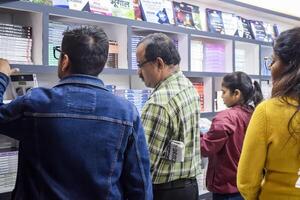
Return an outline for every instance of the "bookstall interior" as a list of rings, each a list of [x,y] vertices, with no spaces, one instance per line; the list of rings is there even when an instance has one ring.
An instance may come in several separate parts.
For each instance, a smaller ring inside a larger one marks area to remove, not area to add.
[[[211,118],[219,111],[225,108],[221,96],[221,83],[223,75],[235,71],[243,71],[249,74],[253,79],[260,82],[265,98],[270,97],[271,80],[270,73],[267,67],[266,59],[272,55],[272,45],[275,38],[282,31],[300,24],[300,18],[260,8],[256,8],[233,0],[181,0],[185,2],[165,0],[122,0],[118,1],[104,0],[46,0],[34,2],[38,0],[25,0],[21,1],[0,1],[0,56],[9,60],[13,67],[19,67],[22,74],[36,74],[37,81],[39,86],[48,87],[54,86],[58,81],[57,74],[57,62],[53,54],[53,47],[60,46],[64,30],[84,25],[94,25],[103,28],[110,40],[109,57],[104,70],[99,76],[111,91],[133,102],[140,111],[152,90],[146,87],[137,75],[136,48],[137,43],[147,34],[161,31],[171,37],[180,52],[181,58],[180,68],[193,83],[200,96],[200,103],[203,117]],[[6,193],[13,189],[16,175],[17,151],[17,142],[0,135],[0,193]],[[8,91],[4,99],[13,99],[12,95]],[[134,99],[129,98],[134,95]]]

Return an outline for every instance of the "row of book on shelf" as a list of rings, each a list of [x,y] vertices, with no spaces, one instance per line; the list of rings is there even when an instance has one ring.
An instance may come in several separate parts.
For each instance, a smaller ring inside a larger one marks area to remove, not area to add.
[[[142,111],[142,109],[146,102],[149,98],[151,94],[152,91],[149,89],[116,89],[116,86],[114,85],[107,85],[106,87],[113,93],[116,95],[126,99],[135,105],[140,114]],[[193,82],[193,84],[196,90],[199,95],[200,99],[200,107],[201,111],[204,111],[204,83],[201,81],[197,81],[199,82]]]
[[[279,33],[279,28],[277,24],[273,24],[254,19],[247,19],[244,17],[228,12],[207,8],[205,8],[205,15],[201,15],[199,6],[190,4],[185,2],[180,2],[168,0],[22,0],[32,2],[43,3],[57,7],[62,7],[77,10],[90,12],[103,15],[114,16],[162,24],[169,24],[189,28],[234,36],[268,42],[272,42]],[[206,24],[206,27],[203,27],[202,24]],[[202,18],[206,15],[206,19]]]
[[[0,57],[6,58],[13,64],[32,64],[32,27],[10,24],[6,24],[0,23]],[[204,42],[200,40],[191,40],[191,71],[200,72],[204,71],[207,72],[226,72],[225,65],[226,49],[224,43]],[[54,56],[53,47],[60,46],[63,36],[63,31],[81,26],[77,24],[67,24],[58,22],[50,21],[49,25],[48,60],[50,66],[57,66],[58,61]],[[106,67],[115,68],[119,68],[119,48],[118,41],[110,40],[109,43],[109,53]],[[246,50],[236,48],[235,53],[235,65],[237,71],[246,71]],[[133,35],[131,39],[132,61],[132,69],[137,69],[136,54],[136,47],[139,42],[144,36],[142,35]],[[262,65],[262,75],[270,75],[269,71],[265,65]],[[178,38],[172,37],[173,41],[178,49]]]

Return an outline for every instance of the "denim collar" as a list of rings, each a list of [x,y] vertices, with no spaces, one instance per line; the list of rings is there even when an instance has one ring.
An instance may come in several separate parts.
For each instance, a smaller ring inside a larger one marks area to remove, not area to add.
[[[68,76],[60,80],[58,84],[56,86],[67,84],[81,84],[94,86],[108,91],[108,89],[106,89],[102,80],[101,80],[97,77],[88,75],[78,74],[75,74]]]

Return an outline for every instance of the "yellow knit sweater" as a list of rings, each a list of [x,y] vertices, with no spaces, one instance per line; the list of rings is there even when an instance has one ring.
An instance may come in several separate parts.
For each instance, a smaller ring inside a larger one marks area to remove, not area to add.
[[[298,171],[300,167],[300,140],[297,141],[290,137],[288,130],[288,122],[295,111],[296,108],[281,101],[277,98],[274,98],[263,102],[256,108],[253,114],[247,130],[238,167],[237,181],[238,189],[246,200],[254,200],[258,199],[265,200],[300,200],[300,188],[295,188],[295,184],[298,178]],[[300,127],[300,111],[297,115],[298,127]],[[290,103],[297,105],[295,101],[289,99]]]

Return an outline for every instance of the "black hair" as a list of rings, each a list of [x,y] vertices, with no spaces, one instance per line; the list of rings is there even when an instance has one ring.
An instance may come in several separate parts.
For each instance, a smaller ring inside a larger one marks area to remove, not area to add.
[[[281,69],[280,78],[279,80],[273,80],[272,97],[279,97],[280,99],[288,104],[297,108],[293,115],[290,119],[288,123],[288,128],[289,132],[292,137],[296,137],[296,134],[300,134],[300,130],[299,123],[295,117],[299,113],[300,107],[300,26],[292,29],[287,30],[281,33],[277,39],[276,39],[274,47],[273,46],[275,56],[277,56],[284,65],[282,65],[283,69]],[[288,101],[287,97],[291,97],[297,101],[299,105],[291,105]]]
[[[173,41],[166,35],[162,33],[152,33],[154,34],[150,34],[145,37],[139,42],[137,46],[138,46],[142,43],[145,44],[145,59],[148,61],[154,61],[158,57],[162,58],[165,64],[170,65],[175,65],[179,64],[181,59],[178,51]]]
[[[263,99],[263,97],[261,89],[259,84],[256,80],[252,85],[252,81],[251,79],[246,73],[237,71],[230,74],[225,75],[223,78],[222,86],[228,88],[232,94],[236,89],[240,90],[241,93],[243,97],[243,102],[240,104],[245,105],[251,105],[252,101],[256,107]]]
[[[104,31],[100,28],[93,26],[86,26],[78,28],[72,30],[68,30],[63,33],[64,36],[62,42],[62,52],[68,55],[71,65],[71,73],[76,74],[82,74],[96,76],[102,71],[104,67],[107,60],[108,54],[109,45],[108,38]]]

